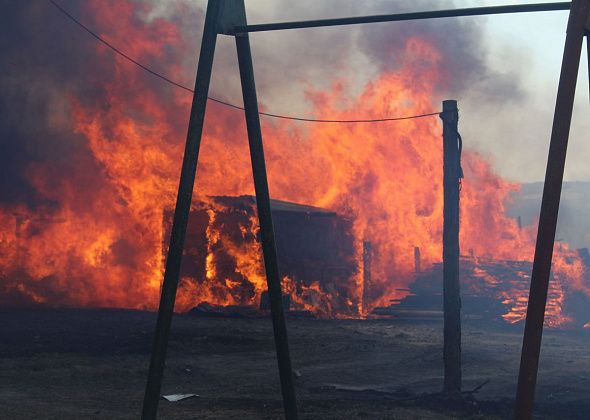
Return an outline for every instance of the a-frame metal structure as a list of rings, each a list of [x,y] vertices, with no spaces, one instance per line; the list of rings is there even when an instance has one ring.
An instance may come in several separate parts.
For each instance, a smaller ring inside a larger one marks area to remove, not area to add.
[[[196,79],[180,182],[172,228],[153,349],[144,401],[142,419],[155,419],[165,362],[167,345],[180,271],[186,229],[189,215],[204,120],[217,36],[232,32],[234,27],[246,25],[244,0],[213,0],[208,2]],[[252,60],[248,32],[242,32],[235,35],[252,167],[253,171],[260,231],[272,318],[283,400],[288,418],[295,418],[297,411],[286,327],[282,302],[282,296],[268,186]]]
[[[523,342],[514,415],[516,419],[528,419],[532,417],[544,319],[549,284],[563,178],[577,81],[581,58],[583,39],[586,34],[587,45],[590,41],[590,0],[573,0],[571,7],[567,28],[567,32],[552,128],[538,228]],[[590,72],[590,55],[588,59],[588,68]],[[590,45],[587,50],[590,54]]]
[[[236,43],[260,227],[283,401],[286,419],[297,419],[297,409],[282,299],[262,139],[249,38],[248,33],[253,32],[340,25],[510,13],[562,10],[570,10],[567,35],[551,138],[532,277],[515,410],[515,419],[532,419],[534,395],[551,262],[576,83],[584,34],[590,38],[590,0],[575,0],[568,2],[485,7],[424,12],[251,25],[247,24],[244,0],[209,0],[206,15],[179,187],[173,222],[151,360],[141,419],[151,420],[156,418],[172,316],[180,272],[180,267],[193,190],[217,35],[221,34],[234,36]]]

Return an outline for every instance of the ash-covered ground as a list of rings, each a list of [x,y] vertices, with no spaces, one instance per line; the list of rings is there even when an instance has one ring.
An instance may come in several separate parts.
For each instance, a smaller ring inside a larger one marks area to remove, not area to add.
[[[470,320],[465,321],[463,334],[464,390],[470,391],[485,383],[476,393],[464,393],[464,402],[451,402],[436,395],[442,385],[442,322],[436,319],[360,320],[315,320],[290,317],[288,325],[301,419],[436,419],[459,418],[494,419],[510,418],[520,356],[521,328]],[[119,310],[93,310],[5,309],[0,311],[0,405],[3,419],[139,419],[156,317],[155,313]],[[283,418],[270,318],[218,318],[177,315],[174,320],[162,393],[197,393],[200,397],[173,403],[161,400],[159,414],[162,419],[267,419]],[[538,418],[587,418],[590,406],[587,390],[590,384],[590,331],[549,331],[545,331],[538,387],[537,412]]]

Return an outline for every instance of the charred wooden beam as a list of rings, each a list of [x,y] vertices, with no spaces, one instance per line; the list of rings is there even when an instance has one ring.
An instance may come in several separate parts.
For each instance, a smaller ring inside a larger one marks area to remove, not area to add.
[[[545,311],[550,277],[558,214],[575,93],[585,27],[590,15],[590,0],[573,0],[570,12],[552,129],[538,229],[523,342],[514,415],[516,419],[527,420],[532,418]]]
[[[444,392],[451,394],[459,393],[461,389],[461,305],[459,275],[459,203],[460,181],[462,174],[460,163],[460,154],[461,146],[458,131],[458,109],[456,100],[445,100],[443,104],[443,112],[439,115],[443,121],[443,187],[444,191],[443,254],[444,345]]]

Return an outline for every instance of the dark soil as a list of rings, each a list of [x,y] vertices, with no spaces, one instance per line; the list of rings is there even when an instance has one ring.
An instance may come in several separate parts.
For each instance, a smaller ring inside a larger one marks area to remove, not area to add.
[[[464,390],[470,391],[487,381],[476,393],[465,393],[459,400],[449,400],[438,393],[442,386],[442,323],[437,320],[321,320],[289,318],[288,325],[301,419],[441,419],[458,418],[493,419],[510,417],[516,382],[522,335],[521,328],[467,321],[463,330]],[[156,314],[147,312],[116,310],[20,310],[0,310],[0,419],[138,419],[140,414]],[[162,393],[197,393],[200,397],[173,403],[161,400],[159,413],[161,419],[282,419],[279,383],[270,320],[266,318],[214,318],[177,315],[174,320]],[[590,331],[545,331],[538,385],[537,417],[551,419],[588,418],[590,403],[587,390],[590,384]]]

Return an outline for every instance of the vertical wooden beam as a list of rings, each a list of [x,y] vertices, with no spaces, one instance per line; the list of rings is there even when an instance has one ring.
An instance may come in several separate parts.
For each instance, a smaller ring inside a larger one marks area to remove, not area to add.
[[[277,357],[285,415],[287,420],[296,420],[298,416],[292,368],[288,343],[288,337],[283,307],[281,283],[270,202],[270,198],[265,161],[253,66],[248,33],[235,34],[235,37],[248,136],[252,167],[254,180],[264,262],[268,288]],[[246,26],[246,16],[243,0],[232,0],[243,21]]]
[[[461,171],[460,166],[460,146],[458,130],[458,109],[456,100],[444,100],[443,105],[443,112],[439,115],[443,121],[443,166],[444,210],[443,235],[443,280],[444,310],[444,384],[443,391],[448,394],[456,394],[460,392],[462,379],[461,370],[461,305],[459,275],[459,198]]]
[[[420,248],[417,246],[415,246],[414,249],[414,257],[415,273],[417,274],[421,272],[421,257]]]
[[[372,245],[370,241],[365,240],[363,243],[363,296],[362,309],[366,315],[370,307],[368,304],[370,299],[371,279],[372,252]]]
[[[15,263],[17,270],[23,269],[22,260],[22,226],[24,222],[24,216],[17,214],[15,214]]]
[[[528,420],[532,418],[545,310],[550,276],[558,213],[574,100],[576,84],[580,62],[585,25],[590,14],[590,0],[573,0],[569,18],[551,136],[541,207],[538,230],[522,349],[514,416],[517,420]]]
[[[166,263],[153,347],[143,404],[142,420],[152,420],[156,419],[167,349],[169,335],[179,278],[184,243],[192,196],[203,127],[217,35],[217,23],[220,15],[221,1],[209,1],[207,8],[194,92],[181,173],[168,253]]]

